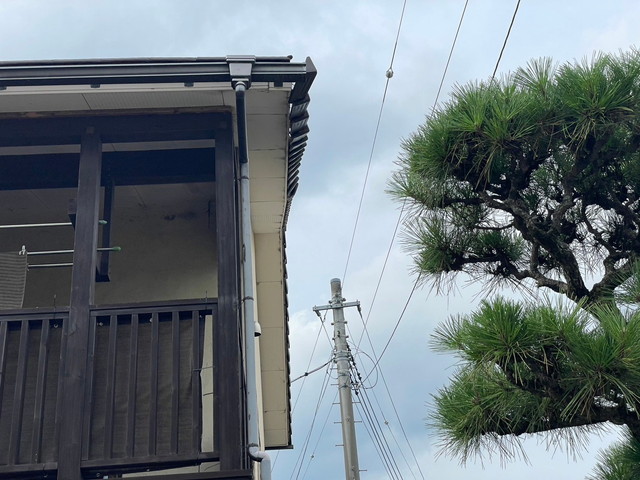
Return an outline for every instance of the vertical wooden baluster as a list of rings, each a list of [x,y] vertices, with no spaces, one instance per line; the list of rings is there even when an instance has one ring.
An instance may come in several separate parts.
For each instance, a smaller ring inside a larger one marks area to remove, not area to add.
[[[150,456],[155,456],[157,452],[157,415],[158,393],[158,364],[159,342],[159,321],[158,312],[152,313],[152,331],[150,384],[149,427],[149,435],[148,452]]]
[[[11,430],[9,436],[9,443],[8,464],[11,465],[18,463],[21,436],[21,429],[23,414],[24,393],[26,381],[27,360],[28,354],[29,321],[22,320],[21,326],[15,386],[12,413]]]
[[[197,310],[192,313],[192,405],[192,451],[195,453],[200,452],[201,448],[202,414],[202,399],[201,376],[202,360],[200,354],[200,316]]]
[[[83,443],[82,460],[89,460],[89,448],[91,436],[91,421],[93,410],[93,387],[95,364],[95,351],[96,329],[98,318],[93,315],[90,317],[89,330],[89,334],[87,350],[87,365],[85,389],[85,402],[86,408],[83,423]]]
[[[106,391],[105,422],[104,431],[103,458],[107,459],[112,458],[113,452],[114,411],[115,407],[116,360],[117,342],[117,336],[118,322],[117,315],[110,315],[109,338],[107,360]]]
[[[33,413],[34,417],[32,429],[32,444],[31,461],[34,463],[39,463],[41,459],[42,436],[46,379],[47,371],[47,358],[50,323],[49,318],[41,320],[41,331],[36,382],[34,412]]]
[[[135,450],[135,432],[136,400],[137,370],[138,346],[138,329],[139,321],[138,314],[133,314],[131,318],[131,332],[129,352],[129,379],[127,395],[127,419],[126,452],[126,457],[133,457]]]
[[[171,436],[170,440],[171,448],[171,452],[176,454],[178,453],[179,433],[179,400],[180,378],[180,326],[179,311],[172,311],[172,373],[171,396]]]

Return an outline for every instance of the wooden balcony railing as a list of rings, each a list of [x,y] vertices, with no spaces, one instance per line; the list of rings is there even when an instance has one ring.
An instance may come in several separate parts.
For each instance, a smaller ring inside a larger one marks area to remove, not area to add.
[[[102,477],[109,474],[166,468],[218,460],[217,452],[202,452],[203,416],[201,374],[203,361],[205,318],[217,314],[217,302],[182,301],[101,307],[92,308],[89,334],[86,388],[83,422],[82,471],[85,478]],[[68,404],[59,394],[63,369],[59,362],[65,348],[64,323],[68,317],[68,311],[12,311],[0,313],[0,478],[55,478],[57,466],[58,420],[64,409],[76,409],[82,414],[82,406]]]

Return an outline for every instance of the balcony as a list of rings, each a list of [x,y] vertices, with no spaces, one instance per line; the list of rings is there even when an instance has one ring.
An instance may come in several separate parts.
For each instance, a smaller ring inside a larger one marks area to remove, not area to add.
[[[217,301],[178,301],[92,307],[90,318],[84,412],[77,411],[77,406],[68,404],[60,395],[64,372],[60,360],[65,354],[66,342],[62,339],[74,333],[68,331],[69,309],[29,309],[0,312],[0,478],[55,478],[58,460],[56,451],[58,427],[63,416],[71,416],[82,423],[82,474],[84,478],[100,478],[126,473],[171,468],[219,461],[219,455],[214,446],[214,426],[213,371],[226,371],[226,366],[213,364],[211,340],[215,334],[213,318],[217,316]],[[181,474],[178,478],[244,478],[245,471],[231,472]]]

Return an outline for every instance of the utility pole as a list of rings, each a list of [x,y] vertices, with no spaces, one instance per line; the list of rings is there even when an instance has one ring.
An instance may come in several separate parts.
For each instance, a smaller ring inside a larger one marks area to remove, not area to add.
[[[340,279],[334,278],[331,282],[332,299],[328,305],[312,308],[315,312],[331,309],[333,313],[334,338],[335,350],[335,361],[337,368],[343,442],[343,446],[346,480],[360,480],[353,409],[350,370],[350,354],[347,343],[346,324],[342,308],[361,305],[358,301],[354,302],[344,302]]]

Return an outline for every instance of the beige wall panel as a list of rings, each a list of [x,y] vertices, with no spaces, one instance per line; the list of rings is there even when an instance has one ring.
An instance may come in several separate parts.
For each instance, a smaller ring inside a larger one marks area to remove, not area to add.
[[[252,176],[250,185],[251,193],[251,203],[262,202],[280,202],[284,203],[285,199],[285,177],[264,177],[256,178]]]
[[[265,412],[272,411],[281,412],[285,412],[288,407],[288,398],[286,394],[286,380],[283,372],[275,371],[263,371],[262,377],[263,385],[263,408]],[[265,429],[271,426],[265,425]]]
[[[145,108],[198,107],[222,105],[222,95],[220,91],[210,90],[203,90],[195,88],[184,88],[176,91],[163,91],[153,90],[141,92],[111,92],[107,91],[83,94],[90,108],[96,110]]]
[[[264,150],[255,150],[250,152],[250,172],[251,178],[259,178],[286,177],[286,169],[285,150],[281,147],[280,149]]]
[[[256,282],[259,283],[270,281],[274,281],[281,282],[283,277],[282,241],[279,233],[275,234],[258,234],[254,235],[254,239],[256,251],[255,259],[256,267]]]
[[[284,328],[263,328],[260,338],[261,349],[264,353],[261,359],[262,371],[280,371],[286,373],[287,367],[286,353],[283,346],[286,345],[285,340]]]
[[[266,431],[265,432],[265,441],[268,448],[289,447],[289,434],[288,430],[271,429]]]
[[[33,112],[56,111],[66,111],[87,110],[90,108],[82,95],[69,93],[53,95],[33,94],[25,94],[13,95],[3,91],[0,106],[0,112]]]
[[[250,150],[265,150],[283,148],[283,139],[288,137],[288,119],[287,115],[257,115],[252,113],[248,115],[249,146]]]
[[[258,314],[259,321],[263,328],[275,327],[283,328],[285,319],[283,286],[281,282],[262,282],[257,284]]]
[[[251,215],[253,231],[257,234],[260,233],[274,233],[282,231],[282,224],[284,216],[284,202],[259,202],[257,203],[253,203],[251,207],[252,211]]]

